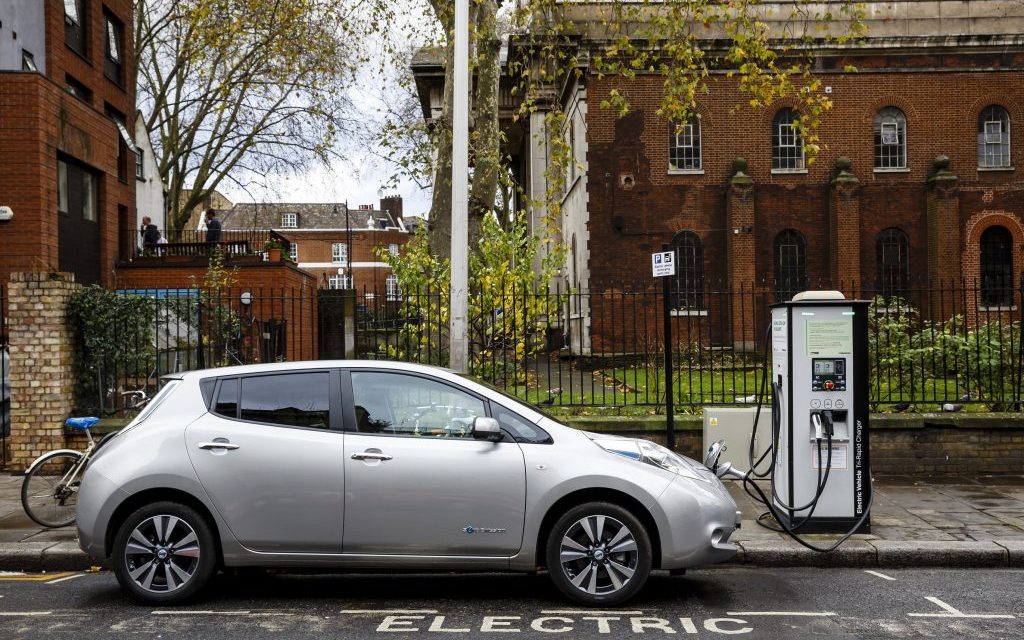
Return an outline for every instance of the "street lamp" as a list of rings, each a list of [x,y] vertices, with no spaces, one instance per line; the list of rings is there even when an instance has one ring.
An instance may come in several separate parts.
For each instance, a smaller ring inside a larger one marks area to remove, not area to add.
[[[465,373],[468,368],[467,314],[468,310],[468,96],[469,91],[468,38],[468,0],[455,0],[454,39],[452,166],[452,190],[450,268],[450,327],[449,346],[450,352],[449,367],[456,372]]]
[[[345,269],[348,275],[349,286],[342,288],[350,289],[354,289],[354,281],[352,267],[352,242],[349,207],[346,200],[344,204],[346,223],[346,262]],[[338,207],[336,203],[333,208],[334,217],[338,218]],[[338,273],[341,273],[341,268]]]

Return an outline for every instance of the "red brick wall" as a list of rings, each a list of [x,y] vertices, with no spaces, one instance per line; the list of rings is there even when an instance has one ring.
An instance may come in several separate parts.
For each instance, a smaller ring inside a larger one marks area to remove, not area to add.
[[[1024,164],[1024,111],[1024,87],[1019,70],[933,73],[929,64],[941,62],[944,67],[985,67],[976,59],[921,57],[856,61],[863,71],[855,74],[822,74],[823,84],[832,87],[833,110],[826,115],[820,132],[824,149],[804,175],[771,174],[770,130],[772,117],[785,101],[766,109],[732,108],[745,102],[734,81],[717,75],[709,79],[710,94],[699,97],[702,128],[703,175],[668,175],[668,124],[655,114],[662,96],[662,79],[652,75],[630,81],[589,76],[588,157],[590,200],[590,266],[593,282],[649,280],[649,255],[681,228],[695,229],[705,241],[706,281],[726,279],[725,235],[729,232],[723,186],[732,174],[732,159],[744,156],[755,184],[755,235],[757,275],[773,278],[773,239],[778,232],[788,227],[802,232],[807,242],[807,271],[810,281],[828,278],[833,270],[828,248],[844,241],[836,235],[830,244],[829,185],[838,155],[852,158],[852,171],[860,181],[859,247],[849,247],[849,254],[858,260],[862,279],[869,285],[875,280],[875,242],[879,231],[895,225],[909,235],[912,276],[927,276],[926,182],[936,155],[950,156],[950,170],[959,177],[960,217],[963,225],[982,208],[1022,212],[1024,196],[1016,171],[982,172],[977,171],[976,126],[978,113],[988,104],[1002,104],[1011,113],[1012,165]],[[908,171],[895,173],[874,173],[873,121],[877,110],[891,104],[903,110],[907,120]],[[614,86],[630,99],[634,111],[620,119],[598,104]],[[921,68],[919,73],[894,73],[870,70],[881,66]],[[930,275],[959,276],[959,272],[937,267]],[[627,174],[634,180],[630,189],[621,184]],[[978,201],[987,192],[990,203]]]
[[[411,239],[411,234],[399,231],[353,229],[352,234],[351,262],[379,263],[379,266],[354,267],[354,287],[359,290],[378,291],[383,295],[385,291],[386,278],[391,272],[390,268],[383,265],[383,259],[378,256],[378,250],[387,251],[389,244],[393,243],[398,244],[401,252],[403,245]],[[299,245],[298,263],[330,263],[332,259],[332,243],[347,243],[347,235],[344,229],[326,232],[294,230],[285,230],[280,233],[290,241]],[[328,267],[303,267],[303,269],[313,275],[320,286],[327,287],[329,275],[337,275],[338,266]]]
[[[127,182],[118,179],[116,156],[119,136],[115,126],[104,114],[107,103],[125,115],[129,123],[134,122],[135,89],[132,83],[132,0],[92,0],[87,3],[87,61],[64,45],[63,3],[58,0],[46,0],[46,77],[36,73],[0,72],[0,200],[15,211],[15,220],[0,224],[0,281],[6,282],[13,271],[56,271],[58,266],[57,208],[57,154],[63,154],[89,166],[99,174],[98,217],[100,228],[100,276],[108,284],[117,255],[118,205],[135,212],[135,187],[131,157]],[[104,6],[124,23],[124,87],[118,86],[103,76],[104,31],[102,13]],[[67,73],[93,91],[92,102],[87,104],[64,91]]]

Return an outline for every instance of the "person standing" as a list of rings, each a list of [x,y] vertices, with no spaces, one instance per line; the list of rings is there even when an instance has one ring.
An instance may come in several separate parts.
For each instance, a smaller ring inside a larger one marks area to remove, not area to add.
[[[213,249],[220,242],[221,236],[221,222],[216,216],[216,212],[212,207],[206,211],[206,241],[208,248]]]
[[[144,251],[147,252],[155,247],[161,235],[156,225],[152,223],[152,219],[148,216],[143,216],[140,232],[142,239],[142,246]]]

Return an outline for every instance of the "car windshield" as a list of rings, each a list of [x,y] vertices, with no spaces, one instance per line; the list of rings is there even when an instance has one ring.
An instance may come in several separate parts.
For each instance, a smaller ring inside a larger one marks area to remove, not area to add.
[[[512,395],[500,388],[479,378],[466,374],[457,374],[462,377],[481,385],[498,394],[514,402],[519,405],[525,406],[547,418],[559,424],[563,424],[562,420],[539,408],[535,405],[528,403],[523,400]]]

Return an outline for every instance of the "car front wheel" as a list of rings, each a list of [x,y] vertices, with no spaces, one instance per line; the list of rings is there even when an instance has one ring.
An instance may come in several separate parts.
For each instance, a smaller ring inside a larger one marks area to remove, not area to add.
[[[652,561],[651,543],[645,527],[630,511],[617,505],[603,502],[593,502],[574,507],[561,516],[552,528],[546,544],[546,560],[549,573],[556,587],[567,597],[587,605],[614,605],[626,601],[642,588],[649,575]]]
[[[204,517],[191,507],[175,502],[163,501],[141,507],[129,516],[118,529],[113,546],[111,561],[119,583],[134,599],[147,604],[161,605],[176,604],[197,593],[211,577],[217,565],[217,554],[212,529]]]

